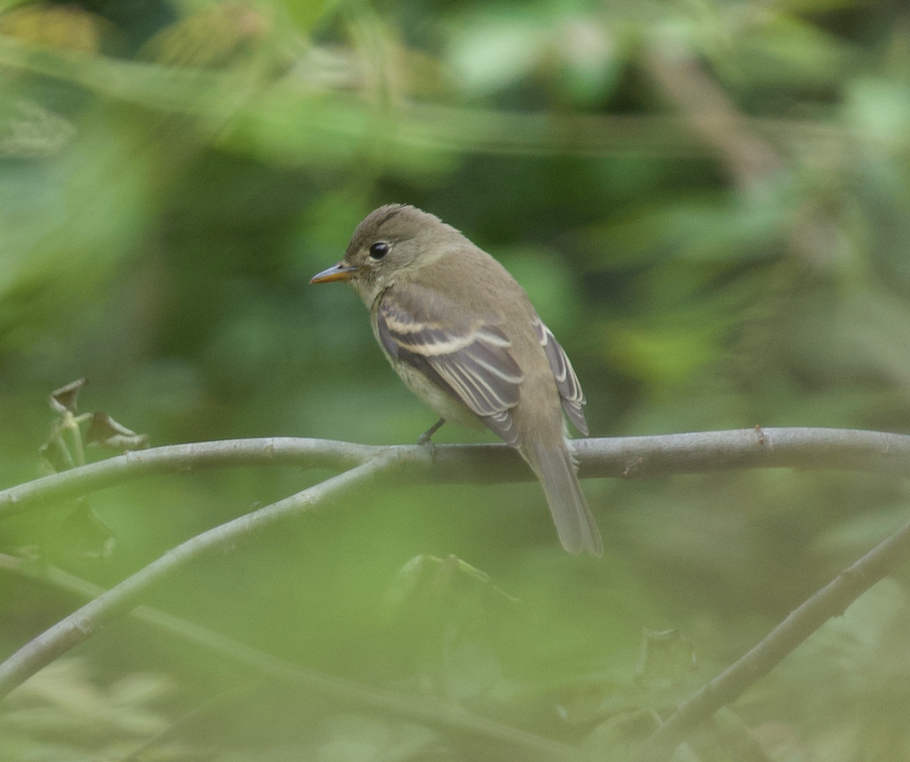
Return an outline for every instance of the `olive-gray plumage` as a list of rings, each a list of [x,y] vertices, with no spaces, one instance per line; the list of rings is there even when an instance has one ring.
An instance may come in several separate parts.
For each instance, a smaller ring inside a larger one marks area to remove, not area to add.
[[[471,426],[486,426],[522,454],[542,483],[562,545],[571,552],[603,553],[601,537],[580,488],[565,435],[563,412],[581,432],[588,434],[582,408],[585,401],[580,385],[565,352],[537,315],[524,290],[498,262],[456,230],[434,216],[411,206],[395,204],[377,208],[358,225],[342,261],[313,278],[313,282],[348,280],[370,310],[374,334],[391,364],[409,388],[443,419]]]

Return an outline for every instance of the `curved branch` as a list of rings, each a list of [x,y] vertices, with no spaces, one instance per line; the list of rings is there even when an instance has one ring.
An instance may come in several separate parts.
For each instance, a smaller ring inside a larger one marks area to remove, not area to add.
[[[246,467],[267,465],[292,466],[302,469],[324,469],[345,470],[361,464],[388,448],[309,438],[259,438],[180,444],[127,452],[119,456],[44,477],[0,491],[0,518],[21,513],[48,502],[71,499],[118,484],[148,476],[189,472],[202,469]]]
[[[533,475],[514,450],[503,444],[463,445],[436,445],[432,459],[421,445],[373,446],[318,439],[264,438],[173,445],[129,453],[0,491],[0,517],[18,514],[50,501],[69,499],[145,476],[187,472],[202,469],[272,465],[345,470],[384,452],[392,454],[408,468],[395,470],[392,480],[429,483],[496,483],[534,480]],[[910,436],[861,430],[812,428],[759,428],[635,437],[578,439],[573,441],[582,478],[638,478],[750,468],[795,468],[803,470],[827,469],[906,473],[910,470]]]
[[[533,478],[514,451],[504,445],[454,446],[437,447],[434,456],[423,446],[371,447],[316,440],[266,439],[182,445],[132,453],[0,492],[0,515],[23,511],[46,500],[70,497],[144,475],[203,468],[277,464],[326,468],[361,463],[341,474],[290,497],[203,533],[181,544],[37,637],[0,665],[0,698],[62,653],[88,638],[105,622],[134,608],[147,590],[195,560],[237,543],[276,521],[307,511],[377,475],[394,482],[510,481]],[[876,432],[827,429],[757,429],[627,438],[578,440],[575,445],[583,476],[639,477],[759,467],[906,471],[910,462],[910,437]],[[910,552],[910,524],[801,607],[754,650],[681,707],[643,750],[670,748],[695,725],[764,674],[831,615],[841,610]]]
[[[108,621],[131,610],[151,588],[191,563],[213,553],[231,549],[277,521],[311,510],[330,499],[337,498],[381,471],[396,465],[394,452],[379,455],[352,469],[291,496],[208,530],[182,543],[53,626],[25,645],[0,665],[0,699],[57,657],[84,641]]]
[[[263,677],[347,702],[354,706],[362,707],[436,728],[444,732],[456,732],[503,746],[525,759],[555,762],[570,758],[573,747],[476,715],[462,708],[431,701],[426,697],[414,699],[396,693],[316,671],[278,658],[189,621],[146,606],[139,606],[130,613],[133,617],[185,644],[192,644],[217,654],[231,663]],[[0,569],[51,585],[89,599],[106,594],[104,589],[54,567],[40,567],[40,571],[18,558],[0,554]]]
[[[850,604],[897,566],[910,558],[910,522],[901,528],[841,573],[792,612],[761,641],[737,661],[679,705],[676,712],[638,749],[633,762],[666,762],[679,744],[700,724],[708,719],[723,706],[738,698],[746,689],[769,672],[830,618],[843,614]]]

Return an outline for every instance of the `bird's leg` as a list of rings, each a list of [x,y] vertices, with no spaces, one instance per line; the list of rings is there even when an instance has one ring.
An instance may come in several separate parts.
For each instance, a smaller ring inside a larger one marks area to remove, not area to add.
[[[421,435],[418,439],[418,444],[423,445],[433,445],[431,438],[442,426],[445,422],[445,418],[440,418],[437,422]]]

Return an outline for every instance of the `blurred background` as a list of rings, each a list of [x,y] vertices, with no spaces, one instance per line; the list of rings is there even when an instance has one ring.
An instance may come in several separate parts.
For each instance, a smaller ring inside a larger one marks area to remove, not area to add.
[[[376,444],[413,442],[436,419],[400,383],[375,345],[363,305],[345,286],[308,286],[310,276],[339,260],[358,221],[380,203],[410,202],[443,218],[507,265],[566,349],[585,388],[592,436],[621,436],[761,426],[826,426],[908,431],[910,416],[910,12],[904,0],[641,0],[253,1],[86,0],[0,4],[0,484],[11,487],[48,471],[40,454],[58,417],[46,400],[54,389],[86,376],[78,410],[104,412],[156,445],[239,437],[307,436]],[[616,720],[668,708],[750,647],[808,595],[907,519],[907,489],[899,480],[860,474],[777,471],[584,484],[607,546],[602,560],[562,552],[537,484],[371,489],[184,572],[148,603],[290,662],[421,700],[438,698],[506,724],[604,751],[617,741]],[[139,623],[121,620],[16,690],[0,717],[0,760],[121,760],[159,732],[173,729],[136,758],[246,760],[512,759],[502,748],[297,689],[281,690]],[[739,741],[769,760],[907,759],[907,571],[875,588],[739,700],[721,728],[692,742],[697,759],[742,759]],[[330,476],[271,468],[185,474],[107,490],[83,504],[51,507],[0,523],[0,551],[39,571],[51,565],[107,588],[195,534]],[[0,650],[7,656],[82,603],[74,594],[6,570],[0,573]],[[491,436],[446,426],[435,442],[493,441]]]

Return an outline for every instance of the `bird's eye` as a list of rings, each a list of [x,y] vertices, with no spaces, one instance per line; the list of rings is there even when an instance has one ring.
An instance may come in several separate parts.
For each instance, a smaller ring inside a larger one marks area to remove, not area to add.
[[[369,256],[375,260],[380,260],[390,252],[390,245],[386,242],[381,241],[372,244],[369,249]]]

